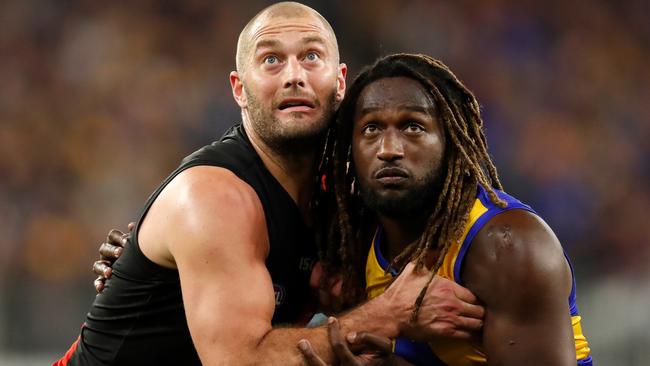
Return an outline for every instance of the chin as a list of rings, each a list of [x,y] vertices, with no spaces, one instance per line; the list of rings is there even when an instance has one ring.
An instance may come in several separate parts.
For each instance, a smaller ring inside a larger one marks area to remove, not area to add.
[[[285,124],[285,129],[286,135],[291,135],[298,138],[303,137],[305,138],[321,136],[322,134],[326,132],[328,126],[327,122],[322,119],[312,119],[306,120],[308,119],[297,118],[299,119],[293,119]]]
[[[305,124],[310,125],[316,125],[321,124],[324,119],[321,114],[314,115],[310,115],[305,113],[298,112],[294,112],[289,114],[284,122],[287,125]]]
[[[396,219],[407,219],[411,217],[419,216],[423,214],[423,206],[427,205],[429,200],[427,195],[412,187],[408,187],[402,185],[391,188],[384,187],[366,190],[361,189],[361,197],[364,204],[370,209],[380,215]]]
[[[389,201],[402,200],[406,197],[408,193],[408,189],[401,185],[397,186],[398,185],[392,186],[388,185],[376,190],[377,199],[379,202],[384,201]]]

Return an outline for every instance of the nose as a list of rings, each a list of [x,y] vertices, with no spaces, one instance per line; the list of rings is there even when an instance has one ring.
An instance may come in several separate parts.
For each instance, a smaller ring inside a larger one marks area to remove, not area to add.
[[[304,73],[305,71],[300,62],[296,57],[290,57],[285,68],[285,75],[284,88],[301,87],[301,88],[305,86],[305,77]]]
[[[381,139],[379,149],[377,153],[377,158],[383,161],[392,161],[397,160],[403,158],[404,154],[403,144],[400,137],[398,132],[389,130],[384,133]]]

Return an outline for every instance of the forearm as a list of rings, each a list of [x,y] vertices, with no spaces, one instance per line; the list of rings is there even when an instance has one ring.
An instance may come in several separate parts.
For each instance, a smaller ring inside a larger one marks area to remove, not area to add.
[[[376,334],[384,337],[394,339],[400,334],[400,322],[407,312],[399,311],[387,297],[385,293],[375,298],[366,302],[339,316],[338,317],[342,334],[347,334],[351,332],[356,332],[363,331]]]
[[[326,327],[322,326],[315,328],[274,328],[264,335],[255,350],[251,352],[252,358],[248,364],[289,365],[303,365],[303,359],[297,347],[298,342],[302,339],[308,340],[317,354],[327,363],[333,363],[335,359],[329,341]],[[357,332],[364,331],[390,338],[395,338],[398,334],[398,326],[394,316],[389,316],[389,311],[381,297],[372,300],[338,317],[342,335],[346,335],[351,332]]]
[[[274,328],[264,335],[259,342],[255,349],[249,352],[250,358],[245,362],[238,361],[239,364],[257,365],[304,365],[303,358],[298,348],[298,344],[300,340],[305,339],[309,340],[314,348],[318,349],[328,362],[332,362],[333,358],[328,339],[326,327],[322,327],[314,328]]]

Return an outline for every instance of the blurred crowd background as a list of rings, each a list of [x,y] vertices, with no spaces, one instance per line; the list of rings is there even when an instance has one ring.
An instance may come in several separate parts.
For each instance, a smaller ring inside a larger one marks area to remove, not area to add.
[[[236,38],[248,19],[271,2],[246,0],[236,2],[197,0],[95,1],[11,0],[0,3],[0,365],[45,364],[64,352],[77,335],[85,313],[94,296],[92,264],[109,228],[123,228],[138,216],[144,200],[185,155],[216,138],[240,117],[228,84],[228,72],[234,69]],[[507,191],[534,206],[555,231],[574,263],[578,282],[578,302],[597,365],[650,365],[650,49],[650,4],[645,0],[449,1],[338,1],[308,2],[331,22],[339,38],[342,59],[350,68],[349,82],[361,67],[381,55],[396,52],[426,53],[442,60],[475,92],[482,106],[489,146]]]

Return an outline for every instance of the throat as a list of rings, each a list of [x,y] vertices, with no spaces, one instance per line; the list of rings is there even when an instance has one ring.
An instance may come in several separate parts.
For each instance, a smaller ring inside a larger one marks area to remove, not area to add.
[[[379,217],[379,221],[382,227],[384,234],[384,239],[381,244],[381,251],[389,262],[399,255],[411,244],[417,242],[420,238],[426,226],[427,216],[423,215],[425,217],[412,218],[408,220],[398,220],[381,216]]]
[[[244,127],[253,147],[265,166],[271,174],[288,194],[301,211],[305,223],[309,224],[311,221],[311,209],[310,205],[313,193],[314,183],[318,153],[320,145],[316,144],[312,145],[310,149],[299,154],[276,150],[264,142],[250,126],[249,128],[245,122]]]

